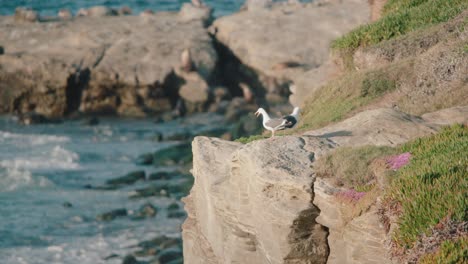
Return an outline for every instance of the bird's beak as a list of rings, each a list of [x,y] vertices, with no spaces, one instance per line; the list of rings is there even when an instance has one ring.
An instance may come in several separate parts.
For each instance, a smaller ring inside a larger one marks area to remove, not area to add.
[[[259,111],[255,112],[255,116],[257,117],[261,114],[258,112]]]

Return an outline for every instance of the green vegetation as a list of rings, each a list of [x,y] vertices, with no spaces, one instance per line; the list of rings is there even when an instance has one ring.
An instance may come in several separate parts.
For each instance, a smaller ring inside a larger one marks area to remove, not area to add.
[[[468,182],[468,128],[461,125],[456,125],[445,129],[438,134],[425,138],[421,138],[406,144],[400,148],[400,152],[410,152],[412,156],[411,163],[398,171],[397,178],[393,180],[386,197],[386,201],[395,201],[402,207],[402,212],[399,218],[399,227],[394,234],[394,241],[401,247],[411,248],[420,235],[427,232],[447,215],[456,221],[467,221],[468,196],[467,198]]]
[[[340,148],[323,158],[318,160],[315,169],[317,176],[322,177],[334,177],[339,185],[343,185],[348,188],[353,188],[359,191],[363,191],[368,192],[371,188],[371,183],[374,177],[370,164],[378,157],[390,155],[395,153],[395,149],[389,147],[367,146],[354,148],[350,147],[344,147]]]
[[[384,72],[380,71],[373,72],[366,73],[366,77],[363,81],[361,87],[361,94],[360,92],[361,97],[377,97],[388,91],[393,91],[396,87],[396,81],[392,80],[385,76]]]
[[[420,259],[419,264],[432,264],[437,263],[458,264],[467,263],[465,262],[468,258],[468,238],[463,237],[455,241],[444,241],[437,252],[425,256]]]
[[[382,41],[394,38],[415,30],[450,20],[459,14],[464,10],[468,8],[468,2],[465,0],[389,0],[384,9],[384,16],[379,20],[371,24],[364,25],[352,31],[346,35],[336,40],[332,44],[332,48],[351,52],[360,47],[376,44]]]
[[[246,137],[242,137],[235,140],[236,142],[240,142],[241,143],[246,144],[253,141],[263,139],[269,138],[269,136],[257,135],[252,135],[254,136]]]

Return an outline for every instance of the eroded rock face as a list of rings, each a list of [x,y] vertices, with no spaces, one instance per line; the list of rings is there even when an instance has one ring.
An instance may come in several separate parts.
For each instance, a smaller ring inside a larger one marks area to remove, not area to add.
[[[304,149],[307,143],[300,138],[294,137],[277,138],[273,141],[268,140],[258,141],[244,146],[240,144],[212,138],[198,137],[193,141],[194,163],[193,174],[195,178],[195,184],[189,196],[185,200],[188,217],[183,226],[184,256],[187,263],[325,263],[329,251],[326,242],[327,230],[315,222],[315,218],[320,211],[312,204],[313,196],[312,192],[313,173],[310,167],[312,154]]]
[[[212,42],[201,21],[196,19],[181,22],[177,13],[162,13],[155,16],[147,17],[127,16],[81,17],[71,21],[61,21],[42,23],[15,23],[13,17],[0,17],[0,38],[6,52],[0,58],[0,111],[17,112],[27,112],[34,111],[47,116],[62,116],[68,113],[79,110],[85,113],[107,113],[137,116],[149,113],[165,111],[171,108],[178,95],[179,81],[180,77],[175,76],[174,69],[180,67],[180,55],[185,48],[194,51],[191,55],[195,67],[202,78],[208,79],[213,71],[217,58]]]
[[[340,146],[380,145],[393,146],[434,133],[443,125],[459,122],[467,107],[457,107],[426,115],[424,120],[392,109],[380,109],[366,111],[342,122],[298,136],[291,136],[255,141],[246,145],[214,138],[198,137],[192,142],[195,184],[189,196],[184,200],[188,217],[183,226],[184,258],[185,263],[383,263],[393,263],[387,252],[388,233],[379,221],[377,212],[378,204],[372,201],[367,209],[361,214],[351,218],[345,213],[348,208],[334,195],[341,190],[325,179],[314,177],[314,161]]]
[[[289,93],[288,89],[284,90],[284,84],[290,81],[298,81],[304,74],[317,68],[327,60],[330,42],[360,24],[367,22],[369,18],[369,8],[367,0],[346,0],[320,4],[307,4],[301,5],[281,3],[273,4],[270,8],[266,8],[262,5],[272,5],[266,1],[251,1],[254,7],[257,2],[263,7],[259,8],[248,8],[248,12],[242,12],[217,19],[212,26],[216,39],[229,48],[242,63],[255,70],[259,74],[259,78],[268,93]],[[308,81],[301,82],[297,90],[298,96],[292,100],[294,104],[302,103],[303,97],[310,92],[310,87],[315,85],[317,78],[308,78]]]

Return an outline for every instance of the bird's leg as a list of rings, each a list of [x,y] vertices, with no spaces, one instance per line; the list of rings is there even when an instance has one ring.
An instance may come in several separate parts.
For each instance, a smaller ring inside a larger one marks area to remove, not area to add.
[[[272,137],[270,138],[274,138],[275,136],[275,131],[273,129],[272,133]]]

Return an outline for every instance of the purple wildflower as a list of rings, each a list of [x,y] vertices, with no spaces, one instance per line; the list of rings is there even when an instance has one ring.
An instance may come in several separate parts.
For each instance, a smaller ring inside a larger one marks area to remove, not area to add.
[[[360,200],[366,193],[364,192],[358,192],[353,189],[351,189],[337,193],[337,195],[339,198],[353,202],[356,202]]]
[[[411,157],[411,153],[407,152],[399,155],[392,156],[390,157],[386,160],[388,165],[390,165],[390,168],[394,170],[397,170],[404,166],[408,164]]]

